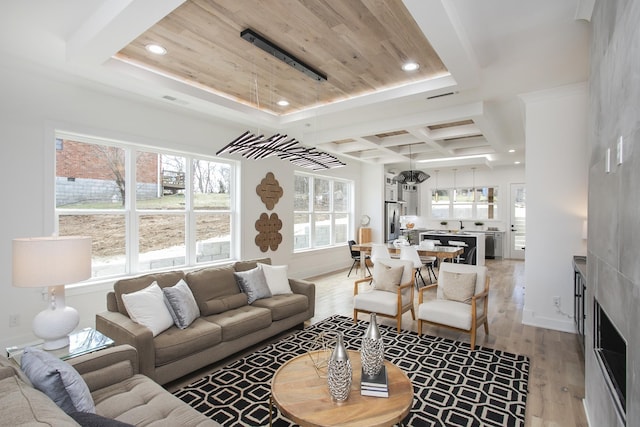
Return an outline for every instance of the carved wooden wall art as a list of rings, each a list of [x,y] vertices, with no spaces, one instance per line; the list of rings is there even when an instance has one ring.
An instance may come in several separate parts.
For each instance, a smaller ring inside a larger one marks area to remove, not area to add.
[[[255,237],[255,242],[262,252],[265,252],[269,249],[275,252],[282,241],[282,234],[279,232],[282,228],[282,222],[278,217],[277,213],[272,213],[270,216],[266,213],[262,213],[256,222],[255,227],[259,234]]]
[[[272,172],[268,172],[265,177],[261,182],[256,188],[256,192],[266,206],[268,210],[272,210],[279,200],[283,195],[283,190],[278,181]]]

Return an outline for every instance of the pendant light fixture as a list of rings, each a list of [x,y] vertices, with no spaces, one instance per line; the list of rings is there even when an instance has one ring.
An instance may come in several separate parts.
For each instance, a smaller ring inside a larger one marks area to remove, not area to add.
[[[393,178],[394,181],[404,184],[419,184],[427,180],[431,176],[426,173],[422,171],[413,169],[413,161],[411,151],[411,145],[409,145],[409,152],[410,166],[409,170],[402,171],[398,175]]]

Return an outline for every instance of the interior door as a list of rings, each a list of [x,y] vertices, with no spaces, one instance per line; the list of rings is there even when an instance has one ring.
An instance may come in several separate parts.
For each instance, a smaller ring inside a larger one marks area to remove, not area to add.
[[[524,184],[511,184],[511,209],[509,246],[508,257],[512,259],[524,259],[526,242],[526,188]]]

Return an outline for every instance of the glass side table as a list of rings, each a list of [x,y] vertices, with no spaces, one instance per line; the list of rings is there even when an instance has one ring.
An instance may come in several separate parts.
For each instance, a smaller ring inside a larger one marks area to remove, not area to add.
[[[86,328],[79,331],[69,334],[70,345],[60,349],[47,351],[58,357],[62,360],[66,360],[106,348],[110,347],[114,345],[114,341],[93,328]],[[20,367],[20,360],[25,348],[28,347],[42,348],[42,341],[36,341],[34,342],[18,346],[14,346],[6,348],[6,353],[8,358],[14,360]]]

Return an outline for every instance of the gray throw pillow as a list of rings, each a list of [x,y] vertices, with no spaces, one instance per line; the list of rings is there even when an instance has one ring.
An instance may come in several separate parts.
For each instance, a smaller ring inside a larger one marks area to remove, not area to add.
[[[233,272],[237,283],[240,288],[247,296],[249,304],[259,299],[268,298],[272,296],[261,267],[259,264],[256,268],[242,272]]]
[[[87,385],[79,373],[70,365],[51,354],[39,349],[26,347],[21,359],[21,367],[35,388],[43,392],[68,414],[79,411],[95,413],[95,405]]]
[[[196,319],[200,316],[200,311],[193,295],[189,287],[185,281],[181,279],[177,284],[172,287],[168,287],[162,288],[165,298],[165,302],[173,319],[176,326],[180,329],[185,329]]]

